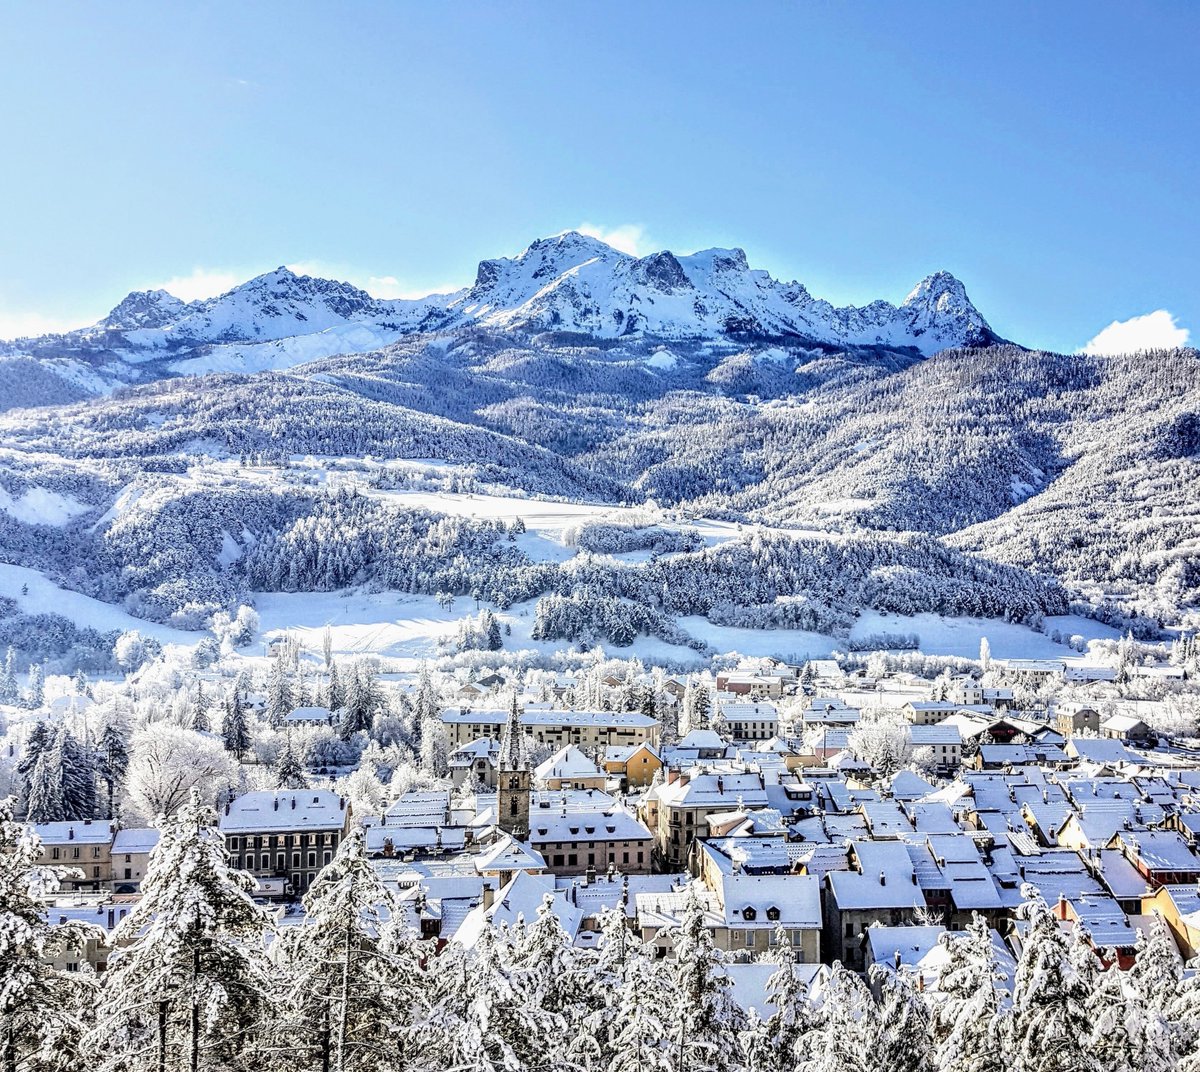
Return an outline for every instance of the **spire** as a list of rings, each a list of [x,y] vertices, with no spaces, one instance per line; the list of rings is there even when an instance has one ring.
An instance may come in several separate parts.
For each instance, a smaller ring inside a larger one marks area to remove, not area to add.
[[[515,691],[511,703],[508,722],[502,740],[499,761],[501,771],[525,771],[529,769],[528,756],[526,751],[523,732],[520,726],[520,712]]]

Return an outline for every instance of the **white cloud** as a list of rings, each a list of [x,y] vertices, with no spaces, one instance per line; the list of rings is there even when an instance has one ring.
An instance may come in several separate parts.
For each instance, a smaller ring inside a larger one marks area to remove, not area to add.
[[[1136,316],[1124,321],[1114,321],[1088,342],[1079,353],[1095,355],[1130,353],[1151,349],[1161,349],[1179,347],[1188,344],[1191,332],[1178,324],[1175,317],[1166,310],[1160,309],[1147,314]]]
[[[226,292],[248,278],[231,270],[204,268],[198,267],[193,269],[190,275],[174,277],[165,281],[153,284],[146,289],[162,289],[185,301],[193,301],[217,296]]]
[[[30,311],[19,312],[0,309],[0,340],[10,340],[47,334],[65,332],[94,323],[99,317],[78,316],[74,317],[49,315]]]
[[[618,250],[634,256],[642,256],[652,251],[644,228],[637,224],[622,224],[612,228],[608,228],[585,222],[573,229],[581,234],[596,238]]]

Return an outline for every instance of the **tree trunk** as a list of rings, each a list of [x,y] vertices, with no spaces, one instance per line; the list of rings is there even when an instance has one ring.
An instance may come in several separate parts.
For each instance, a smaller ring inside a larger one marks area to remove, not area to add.
[[[160,1000],[158,1004],[158,1066],[159,1072],[166,1072],[167,1064],[167,1034],[168,1012],[168,1001]]]

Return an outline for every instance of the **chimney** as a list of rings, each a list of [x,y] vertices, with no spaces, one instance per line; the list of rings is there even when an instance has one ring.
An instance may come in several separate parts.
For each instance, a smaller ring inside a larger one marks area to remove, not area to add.
[[[911,879],[912,885],[917,886],[918,882],[917,876],[915,870],[911,874]]]
[[[628,876],[624,875],[622,878],[622,904],[627,907],[629,903],[629,889]]]
[[[585,869],[584,880],[584,886],[589,887],[595,883],[596,879],[596,870],[594,866],[589,866]]]
[[[900,951],[898,948],[894,954],[894,969],[898,972],[902,964],[902,956]]]
[[[74,840],[74,830],[72,826],[68,830],[68,840]]]
[[[291,798],[291,809],[295,811],[296,805],[296,799],[294,795]]]
[[[885,871],[881,870],[879,878],[880,884],[882,886],[886,885],[886,875]]]
[[[279,808],[279,800],[277,796],[273,800],[273,810],[277,812]]]

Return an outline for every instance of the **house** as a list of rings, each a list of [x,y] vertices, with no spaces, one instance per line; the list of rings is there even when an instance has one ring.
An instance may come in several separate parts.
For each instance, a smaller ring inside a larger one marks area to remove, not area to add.
[[[1142,720],[1133,715],[1116,713],[1103,720],[1100,725],[1101,737],[1127,742],[1136,746],[1152,747],[1157,744],[1158,734]]]
[[[603,763],[607,774],[620,780],[622,789],[650,786],[656,774],[662,767],[661,757],[653,745],[644,742],[636,745],[624,746],[611,746],[606,748]]]
[[[557,808],[533,808],[530,815],[529,846],[541,855],[548,870],[559,875],[582,874],[613,868],[625,874],[647,874],[651,870],[654,852],[654,835],[629,809],[615,803],[605,810],[574,810],[565,804]]]
[[[112,886],[115,893],[130,894],[137,893],[149,867],[150,855],[159,842],[159,830],[152,828],[130,828],[117,831],[111,847]]]
[[[574,745],[566,745],[535,769],[534,780],[540,787],[551,790],[562,789],[604,789],[608,777],[587,755]]]
[[[830,870],[825,876],[823,905],[824,927],[822,941],[823,955],[827,961],[838,960],[857,971],[865,968],[863,938],[867,928],[876,923],[897,926],[913,923],[917,912],[927,907],[925,897],[919,885],[916,870],[904,843],[900,841],[879,842],[864,840],[853,840],[846,851],[848,870]]]
[[[1002,666],[1008,674],[1017,676],[1035,685],[1039,685],[1063,676],[1066,668],[1065,663],[1058,660],[1010,659],[1003,662]]]
[[[448,765],[452,782],[457,789],[473,778],[476,785],[492,789],[496,788],[496,772],[500,748],[500,741],[494,738],[481,738],[453,750],[448,758]]]
[[[640,712],[578,711],[535,708],[530,706],[519,715],[519,723],[523,732],[537,741],[557,748],[569,744],[585,747],[603,748],[612,745],[631,745],[646,741],[658,745],[661,727],[657,720]],[[502,709],[475,709],[465,708],[447,708],[441,714],[452,745],[457,747],[482,737],[501,738],[509,719],[509,711]]]
[[[724,722],[726,732],[735,741],[746,741],[767,740],[776,736],[779,726],[778,714],[774,705],[765,702],[745,703],[736,703],[718,701],[718,711]]]
[[[907,719],[915,726],[924,726],[937,724],[960,710],[961,705],[947,701],[910,701],[902,705],[901,709]]]
[[[1158,913],[1172,935],[1184,960],[1189,962],[1200,956],[1200,886],[1193,882],[1185,884],[1164,884],[1142,900],[1142,911],[1147,914]]]
[[[91,890],[98,892],[109,887],[112,877],[111,849],[116,826],[109,820],[85,819],[31,824],[30,829],[40,842],[40,850],[36,861],[37,865],[64,869],[61,878],[61,888],[65,891]]]
[[[1121,830],[1114,835],[1105,848],[1119,850],[1152,887],[1200,882],[1200,857],[1191,849],[1182,835],[1172,830]]]
[[[312,706],[293,708],[285,717],[285,722],[290,725],[325,726],[332,725],[334,717],[330,709]]]
[[[665,782],[652,787],[639,804],[639,812],[643,821],[654,833],[658,858],[663,865],[671,869],[679,869],[687,863],[695,841],[708,836],[707,814],[732,811],[736,808],[762,808],[770,805],[762,772],[698,766],[682,770],[668,769]]]
[[[935,766],[944,770],[954,770],[962,764],[962,738],[958,727],[954,725],[940,725],[914,724],[909,731],[911,745],[914,750],[928,749]]]
[[[331,861],[349,826],[350,809],[345,799],[328,790],[277,790],[246,793],[227,804],[218,822],[234,867],[248,871],[258,879],[280,879],[296,895],[306,892],[321,869]]]
[[[1116,767],[1122,764],[1140,764],[1142,760],[1127,749],[1124,742],[1116,739],[1073,737],[1066,745],[1064,750],[1069,757],[1088,763],[1104,766]]]
[[[1065,738],[1071,738],[1080,733],[1099,734],[1101,717],[1098,711],[1087,705],[1072,703],[1062,703],[1055,710],[1055,723],[1059,733]]]

